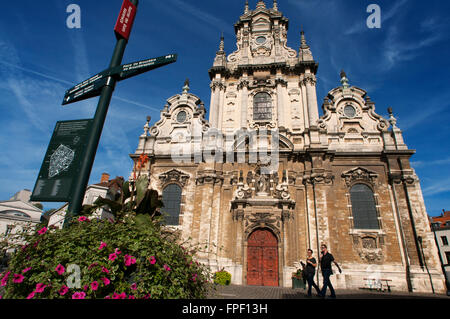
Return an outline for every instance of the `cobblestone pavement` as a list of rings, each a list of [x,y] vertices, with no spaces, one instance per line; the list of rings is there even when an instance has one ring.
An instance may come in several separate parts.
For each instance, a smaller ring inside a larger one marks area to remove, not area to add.
[[[243,286],[229,285],[231,286],[216,286],[216,288],[209,293],[208,299],[307,299],[306,290],[304,289],[298,289],[275,287]],[[337,299],[450,299],[450,297],[440,294],[406,293],[408,292],[384,292],[361,290],[336,290]],[[313,299],[319,299],[313,292]]]

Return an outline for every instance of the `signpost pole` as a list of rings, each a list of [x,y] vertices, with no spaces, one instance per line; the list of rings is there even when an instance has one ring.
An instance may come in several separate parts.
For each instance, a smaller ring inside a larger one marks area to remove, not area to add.
[[[80,214],[86,189],[89,181],[90,174],[92,169],[104,124],[112,96],[117,81],[114,77],[109,76],[106,84],[103,88],[99,101],[86,148],[86,155],[81,165],[79,177],[77,179],[73,194],[69,204],[65,220],[64,227],[66,227],[71,219],[71,218]],[[118,37],[109,68],[113,68],[121,65],[125,50],[128,40],[122,37]],[[133,5],[137,8],[138,4],[138,0],[130,0]]]

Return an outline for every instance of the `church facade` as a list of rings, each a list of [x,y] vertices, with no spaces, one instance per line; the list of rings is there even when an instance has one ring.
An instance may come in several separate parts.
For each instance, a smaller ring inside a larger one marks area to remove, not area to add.
[[[162,110],[160,119],[153,125],[147,120],[136,151],[131,157],[136,164],[143,153],[150,159],[140,172],[150,177],[150,187],[158,191],[163,199],[166,222],[179,230],[184,241],[208,247],[198,254],[199,261],[208,264],[213,271],[223,268],[232,274],[232,283],[240,285],[292,286],[291,278],[310,247],[317,259],[320,244],[326,244],[341,266],[342,274],[335,272],[332,281],[336,288],[358,288],[366,286],[367,279],[389,279],[394,290],[425,291],[444,291],[444,281],[418,178],[410,164],[410,158],[415,152],[406,146],[391,109],[389,120],[375,113],[375,104],[363,89],[350,85],[345,72],[341,72],[341,84],[329,92],[322,102],[323,116],[319,116],[319,106],[316,93],[316,77],[318,66],[302,31],[298,51],[287,46],[288,19],[280,12],[275,0],[271,9],[260,0],[253,11],[247,4],[235,27],[237,50],[227,56],[222,38],[209,74],[211,81],[210,113],[207,120],[204,102],[191,93],[188,80],[181,93],[169,98]]]

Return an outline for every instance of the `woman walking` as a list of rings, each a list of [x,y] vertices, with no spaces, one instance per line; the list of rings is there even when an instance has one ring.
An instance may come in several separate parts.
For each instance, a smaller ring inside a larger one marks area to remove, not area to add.
[[[313,287],[314,287],[318,295],[320,296],[320,290],[319,288],[314,281],[315,271],[317,264],[316,260],[313,256],[313,252],[310,248],[307,251],[306,268],[305,266],[306,277],[308,285],[308,289],[307,296],[311,297],[312,286]]]

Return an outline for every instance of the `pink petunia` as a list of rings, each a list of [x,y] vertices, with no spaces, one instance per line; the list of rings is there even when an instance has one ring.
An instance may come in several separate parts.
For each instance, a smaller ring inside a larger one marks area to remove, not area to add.
[[[64,265],[63,267],[61,264],[57,264],[59,265],[55,268],[55,271],[60,275],[62,275],[65,271]]]
[[[92,264],[88,266],[88,270],[90,270],[99,264],[95,262],[93,263]]]
[[[149,259],[150,264],[153,265],[156,263],[156,259],[155,256],[151,256]]]
[[[166,264],[164,264],[164,269],[167,271],[171,271],[171,268]]]
[[[77,292],[72,295],[72,299],[85,299],[86,295],[85,292]]]
[[[130,295],[128,299],[136,299],[136,297],[132,295]]]
[[[125,292],[124,292],[120,294],[114,293],[112,299],[126,299],[127,296]]]
[[[48,229],[46,228],[48,227],[43,227],[42,229],[38,231],[38,234],[41,235],[46,233]]]
[[[38,283],[36,286],[35,292],[38,293],[42,293],[47,286],[48,285],[46,285],[42,283]]]
[[[68,287],[64,285],[63,285],[59,291],[59,293],[62,297],[63,296],[69,291],[69,287]]]
[[[89,221],[87,217],[83,216],[80,216],[78,219],[79,222]]]
[[[112,261],[113,261],[118,257],[116,253],[111,253],[113,254],[110,254],[108,259]]]
[[[14,283],[22,283],[24,279],[24,276],[20,274],[14,274],[13,284]]]
[[[7,285],[8,278],[10,273],[10,271],[8,271],[1,280],[1,285],[2,287]]]
[[[102,272],[109,273],[109,270],[105,267],[102,266]]]
[[[32,269],[32,267],[28,267],[24,269],[23,268],[22,273],[25,273]]]
[[[107,244],[103,242],[102,241],[98,249],[101,250],[106,247],[107,247]]]
[[[133,290],[136,290],[137,289],[137,285],[138,284],[134,283],[129,287]]]
[[[34,291],[32,292],[28,295],[26,299],[30,299],[34,298],[36,292]]]
[[[128,255],[125,255],[124,258],[125,266],[127,266],[127,267],[132,265],[136,263],[136,259],[132,256]]]
[[[117,247],[115,250],[115,254],[119,255],[120,253],[121,255],[121,252]]]
[[[97,281],[95,281],[91,283],[91,288],[94,292],[95,291],[98,289],[99,285]]]
[[[101,278],[101,279],[106,287],[107,286],[110,284],[110,280],[108,278],[105,277]]]

